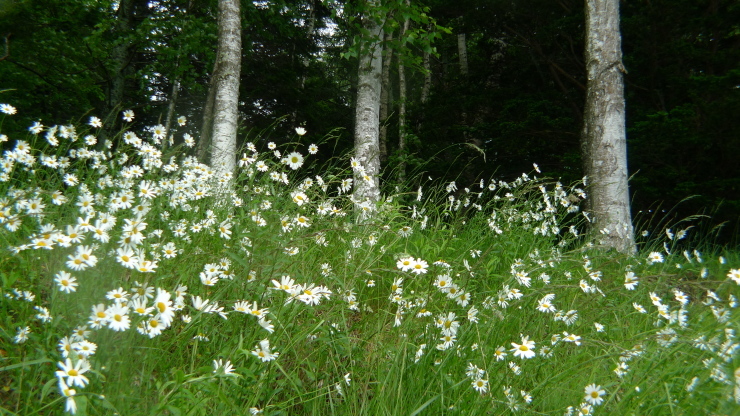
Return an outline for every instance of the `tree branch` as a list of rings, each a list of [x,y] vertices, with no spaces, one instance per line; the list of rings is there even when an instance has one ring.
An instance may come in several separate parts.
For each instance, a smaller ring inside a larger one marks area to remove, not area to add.
[[[49,80],[42,74],[31,68],[17,62],[11,59],[12,60],[8,60],[8,62],[12,63],[23,69],[32,73],[41,79],[41,80],[50,85],[58,90],[64,90],[63,88],[58,85],[55,84]]]
[[[0,61],[2,61],[9,57],[9,39],[12,34],[13,33],[8,33],[5,37],[5,53],[1,58],[0,56]]]

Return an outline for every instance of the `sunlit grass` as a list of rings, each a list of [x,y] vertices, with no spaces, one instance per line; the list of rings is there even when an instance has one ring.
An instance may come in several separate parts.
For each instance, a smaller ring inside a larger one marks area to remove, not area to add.
[[[472,184],[440,183],[423,178],[405,195],[390,195],[379,205],[351,200],[351,180],[362,165],[356,160],[334,159],[334,166],[311,167],[313,153],[323,151],[302,134],[279,146],[256,138],[244,148],[235,177],[220,177],[188,155],[189,138],[163,155],[158,129],[124,129],[115,147],[95,144],[98,125],[93,119],[89,126],[33,126],[27,138],[3,137],[0,210],[0,242],[6,249],[0,258],[2,338],[1,407],[10,414],[55,413],[185,415],[244,414],[396,415],[423,414],[732,414],[740,399],[736,306],[740,273],[737,253],[703,253],[685,238],[694,223],[661,224],[635,258],[597,249],[581,232],[586,220],[578,207],[586,197],[581,184],[568,185],[547,179],[538,169],[510,181],[491,179]]]

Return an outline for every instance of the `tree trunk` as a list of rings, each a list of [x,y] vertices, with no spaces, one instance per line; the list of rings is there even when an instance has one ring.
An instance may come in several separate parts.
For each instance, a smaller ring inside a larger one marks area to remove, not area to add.
[[[593,216],[592,231],[602,245],[626,253],[632,253],[636,250],[630,212],[628,184],[623,76],[624,68],[622,63],[621,40],[619,28],[619,0],[586,0],[586,35],[587,91],[582,138],[582,153],[585,173],[588,177],[589,189],[589,208]]]
[[[369,11],[363,21],[364,27],[374,39],[360,55],[358,73],[358,84],[356,108],[354,145],[355,156],[364,168],[364,172],[355,171],[355,177],[353,195],[356,204],[367,202],[374,204],[380,200],[379,177],[380,170],[379,147],[379,113],[381,88],[382,52],[380,42],[383,37],[383,29]],[[367,8],[370,12],[377,7],[377,0],[370,0]],[[365,180],[366,175],[370,180]]]
[[[211,152],[211,165],[218,175],[233,174],[236,160],[236,139],[238,123],[238,110],[239,80],[241,69],[241,29],[240,0],[219,0],[219,15],[218,22],[219,30],[218,53],[218,71],[213,74],[216,78],[212,87],[216,88],[213,104],[213,130]]]
[[[380,133],[379,144],[380,160],[381,164],[385,164],[388,158],[387,141],[387,130],[390,102],[390,70],[393,53],[392,48],[385,46],[383,52],[382,81],[380,101]],[[393,33],[385,33],[385,42],[388,46],[393,38]]]
[[[121,105],[125,83],[125,76],[130,57],[130,42],[126,41],[121,41],[112,48],[110,57],[114,64],[114,70],[109,81],[109,93],[106,107],[109,112],[114,110]],[[124,37],[132,30],[131,25],[134,15],[134,7],[133,0],[121,0],[118,9],[114,29],[114,36],[119,37]]]
[[[172,86],[172,90],[168,106],[168,110],[165,125],[165,138],[163,148],[170,144],[171,128],[179,92],[180,84],[179,79],[176,79]]]
[[[467,56],[466,37],[465,33],[461,33],[457,35],[458,51],[460,70],[461,75],[467,78],[468,72],[468,61]]]
[[[426,111],[426,105],[428,101],[431,89],[432,80],[431,65],[431,55],[426,49],[423,53],[423,65],[424,79],[420,95],[421,111],[420,111],[417,123],[417,132],[422,131],[425,119]],[[430,25],[428,30],[432,30]]]
[[[306,34],[309,41],[314,42],[313,35],[315,29],[316,17],[316,0],[313,0],[308,3],[309,15],[306,24],[307,27]],[[308,69],[310,65],[310,60],[307,56],[302,59],[303,70],[300,79],[300,90],[302,96],[305,89],[305,85],[307,77]],[[301,123],[298,122],[298,109],[300,105],[300,101],[297,101],[291,114],[290,121],[293,126],[297,126]],[[294,43],[293,49],[295,54],[296,47]]]
[[[429,96],[431,88],[431,84],[432,80],[431,75],[431,69],[430,54],[428,51],[424,51],[423,56],[424,80],[421,92],[420,101],[422,105],[425,105],[428,101]]]
[[[399,122],[398,120],[399,135],[398,152],[400,159],[398,170],[398,182],[402,186],[406,179],[406,137],[407,133],[406,122],[406,110],[407,88],[405,72],[405,68],[403,62],[399,59],[398,71],[399,81]],[[406,17],[402,30],[400,34],[399,39],[403,40],[406,32],[408,31],[410,21]],[[411,0],[407,0],[407,4],[408,6]]]
[[[136,28],[132,27],[136,8],[135,0],[120,0],[114,25],[112,29],[112,37],[120,40],[110,49],[110,60],[112,64],[112,69],[107,81],[107,94],[102,116],[105,120],[105,127],[101,130],[98,142],[98,150],[103,150],[106,141],[113,136],[117,125],[115,121],[123,103],[126,77],[131,71],[130,67],[131,61],[131,43],[127,36]]]
[[[209,83],[209,87],[203,112],[203,116],[198,145],[196,152],[197,159],[202,163],[210,164],[209,157],[211,153],[211,141],[213,125],[214,109],[214,104],[216,92],[216,81],[219,71],[219,56],[217,52],[213,71]]]

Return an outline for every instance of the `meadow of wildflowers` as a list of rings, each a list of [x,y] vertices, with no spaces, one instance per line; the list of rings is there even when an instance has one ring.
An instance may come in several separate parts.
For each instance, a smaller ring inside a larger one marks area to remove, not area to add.
[[[352,200],[352,177],[364,178],[361,160],[347,159],[342,166],[317,166],[311,157],[322,150],[301,127],[289,144],[280,146],[257,138],[244,146],[234,175],[219,176],[189,154],[195,139],[184,133],[173,147],[161,126],[138,127],[132,110],[121,113],[127,127],[114,140],[97,143],[102,122],[93,116],[85,126],[32,124],[24,138],[2,135],[2,120],[17,113],[11,104],[0,104],[0,190],[0,276],[3,280],[0,301],[0,408],[6,414],[175,415],[338,415],[545,414],[549,415],[632,414],[737,414],[740,410],[740,367],[737,308],[740,291],[740,260],[735,252],[710,252],[691,245],[689,222],[654,230],[635,257],[600,251],[579,231],[589,219],[579,206],[587,197],[581,183],[570,186],[544,178],[538,168],[510,181],[490,179],[463,185],[418,179],[413,192],[387,196],[380,205]]]

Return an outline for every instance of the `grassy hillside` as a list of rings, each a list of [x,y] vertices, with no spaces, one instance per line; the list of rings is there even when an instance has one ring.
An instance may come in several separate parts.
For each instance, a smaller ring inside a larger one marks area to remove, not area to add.
[[[436,183],[432,178],[412,192],[390,195],[378,206],[351,200],[351,179],[361,172],[361,161],[333,158],[331,165],[315,165],[312,154],[330,150],[310,144],[311,136],[296,136],[292,145],[277,148],[261,139],[245,148],[235,178],[220,178],[188,154],[188,147],[166,147],[158,130],[131,125],[115,147],[97,143],[97,122],[87,126],[32,127],[27,137],[2,137],[0,220],[2,295],[0,299],[0,405],[5,413],[23,415],[74,413],[96,415],[453,415],[562,414],[659,415],[736,414],[740,400],[740,366],[737,309],[740,280],[738,253],[706,251],[692,235],[696,221],[663,224],[640,235],[640,253],[633,257],[600,250],[579,232],[587,220],[578,207],[587,196],[579,184],[561,184],[535,169],[508,183],[494,178],[472,184]]]

